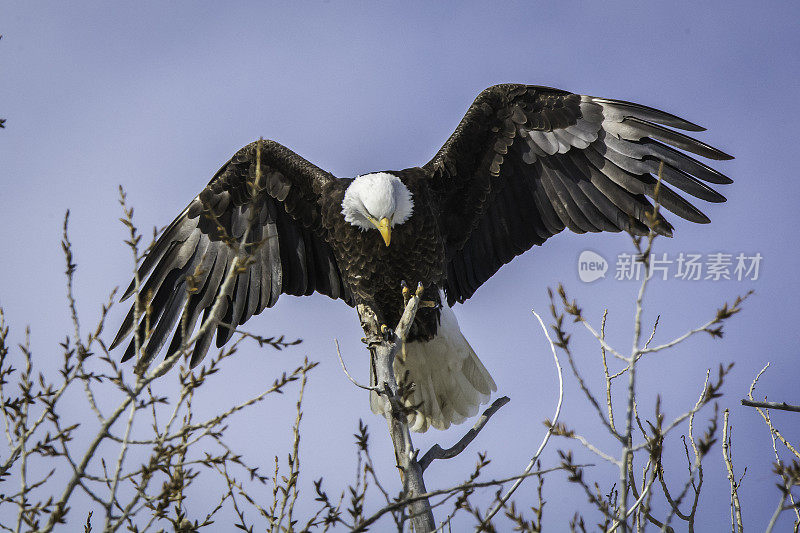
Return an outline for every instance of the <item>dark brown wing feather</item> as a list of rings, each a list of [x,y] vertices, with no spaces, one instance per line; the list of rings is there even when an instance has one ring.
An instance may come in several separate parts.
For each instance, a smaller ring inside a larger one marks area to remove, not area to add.
[[[664,162],[658,198],[660,206],[692,222],[707,223],[710,219],[670,187],[709,202],[722,202],[726,199],[705,183],[726,184],[732,180],[682,151],[717,160],[731,159],[727,154],[669,128],[700,132],[704,128],[667,113],[629,102],[578,95],[546,87],[508,84],[489,87],[478,96],[450,138],[424,168],[431,177],[430,185],[440,201],[440,222],[446,245],[448,267],[446,292],[450,303],[465,301],[505,263],[567,227],[574,232],[627,231],[637,234],[646,234],[653,207],[649,199],[655,196],[659,163]],[[669,236],[673,227],[661,216],[653,229]]]
[[[235,248],[247,231],[246,250],[253,255],[247,266],[237,274],[231,291],[224,297],[221,324],[216,327],[217,347],[228,341],[236,327],[276,302],[280,294],[309,295],[315,291],[351,303],[351,297],[343,284],[339,269],[320,221],[320,207],[330,188],[336,186],[336,179],[278,143],[261,141],[261,178],[255,189],[257,142],[240,150],[217,172],[208,185],[166,229],[149,252],[138,271],[141,287],[139,294],[140,310],[149,307],[149,336],[145,331],[145,319],[140,320],[139,329],[143,343],[143,363],[148,364],[162,348],[168,335],[175,330],[167,354],[174,353],[191,334],[202,314],[205,319],[218,296],[225,277],[236,255]],[[196,365],[203,359],[210,345],[215,328],[210,328],[195,344],[190,364]],[[111,346],[119,345],[134,330],[134,309],[133,305]],[[122,361],[134,357],[135,345],[132,339]],[[121,299],[127,299],[135,290],[133,281]]]

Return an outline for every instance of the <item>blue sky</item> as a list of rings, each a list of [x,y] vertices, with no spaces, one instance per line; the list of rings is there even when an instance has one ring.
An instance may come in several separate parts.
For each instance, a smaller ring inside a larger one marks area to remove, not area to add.
[[[85,323],[91,324],[111,288],[128,283],[131,264],[117,202],[117,186],[124,185],[143,230],[169,223],[234,151],[260,136],[276,140],[339,177],[424,164],[446,140],[479,90],[498,82],[517,82],[548,85],[582,93],[634,101],[669,111],[710,129],[699,138],[737,157],[716,166],[736,181],[720,189],[728,203],[702,207],[713,223],[701,227],[675,219],[675,238],[658,242],[658,249],[674,257],[681,253],[760,253],[763,257],[758,281],[665,281],[651,286],[646,321],[662,315],[658,339],[665,340],[709,318],[719,304],[753,288],[756,292],[730,324],[722,342],[700,337],[676,351],[656,355],[642,366],[640,389],[650,407],[659,390],[669,418],[695,402],[706,370],[722,362],[736,362],[720,405],[731,409],[737,470],[749,467],[741,490],[746,524],[758,530],[766,523],[778,496],[771,472],[769,433],[756,413],[738,405],[754,375],[769,360],[772,364],[758,390],[771,399],[797,403],[797,301],[800,264],[796,242],[800,193],[796,157],[800,9],[793,3],[726,2],[507,2],[503,3],[237,2],[38,3],[4,2],[0,45],[0,116],[8,120],[0,136],[0,223],[5,251],[0,266],[0,300],[20,341],[24,325],[31,324],[33,349],[43,358],[58,356],[58,343],[69,330],[59,243],[63,211],[72,209],[71,233],[79,268],[76,288]],[[608,306],[610,339],[628,348],[636,284],[607,278],[588,285],[577,279],[578,254],[590,248],[612,261],[631,246],[625,235],[574,235],[564,233],[506,266],[457,311],[463,331],[512,402],[502,409],[467,454],[429,469],[429,489],[462,479],[471,469],[477,449],[489,451],[494,476],[520,471],[543,435],[542,420],[552,414],[557,389],[549,352],[529,309],[547,312],[546,288],[562,281],[594,319]],[[352,435],[361,417],[371,424],[376,457],[386,463],[385,479],[393,477],[382,421],[370,413],[366,394],[350,385],[336,362],[333,338],[339,338],[350,369],[367,380],[367,361],[355,312],[340,303],[317,296],[301,299],[283,297],[277,306],[247,323],[254,332],[304,338],[302,346],[278,355],[241,351],[208,402],[230,403],[306,355],[323,363],[312,376],[306,398],[304,455],[309,481],[323,472],[333,488],[352,478]],[[285,453],[286,435],[265,430],[273,423],[289,429],[293,402],[285,401],[250,413],[258,419],[236,429],[256,453]],[[706,529],[728,520],[727,482],[717,446],[709,456],[699,525]],[[563,421],[609,446],[570,375]],[[554,477],[546,517],[554,527],[585,506],[584,497]],[[597,349],[582,340],[579,362],[597,392],[603,391]],[[418,436],[418,447],[456,441],[463,428]],[[800,437],[797,417],[774,413],[776,423],[795,444]],[[570,444],[554,440],[543,457],[546,464],[557,462],[556,449]],[[603,464],[591,473],[603,481],[616,475]],[[116,326],[126,309],[118,305],[110,320]],[[264,375],[250,371],[255,363],[264,368]]]

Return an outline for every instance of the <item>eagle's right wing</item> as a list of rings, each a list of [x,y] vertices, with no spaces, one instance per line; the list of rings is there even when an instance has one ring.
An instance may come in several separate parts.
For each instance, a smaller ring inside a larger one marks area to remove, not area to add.
[[[321,200],[337,179],[273,140],[252,143],[239,151],[217,172],[208,185],[164,231],[148,253],[138,271],[140,283],[139,306],[142,314],[139,325],[142,364],[147,365],[162,348],[169,333],[175,329],[167,354],[173,354],[190,337],[202,312],[204,322],[218,297],[222,297],[217,328],[211,327],[197,340],[192,353],[191,366],[198,364],[208,351],[215,328],[219,347],[230,339],[236,327],[276,302],[280,294],[309,295],[315,291],[350,303],[350,295],[343,284],[337,264],[320,221]],[[236,274],[227,294],[220,295],[224,280],[237,254],[236,249],[247,231],[246,250],[252,256]],[[116,347],[134,330],[135,304],[131,308],[111,346]],[[135,356],[135,337],[126,350],[123,361]],[[256,185],[256,163],[259,144],[261,177]],[[121,299],[127,299],[136,289],[133,281]]]
[[[580,95],[546,87],[510,84],[488,87],[476,99],[450,138],[425,167],[431,177],[430,187],[439,195],[441,230],[446,241],[448,302],[463,302],[502,266],[528,249],[567,228],[577,233],[624,230],[637,234],[647,234],[653,205],[647,200],[655,195],[659,165],[663,162],[662,182],[658,194],[659,205],[681,217],[702,224],[710,220],[670,186],[703,200],[720,203],[726,199],[705,183],[728,184],[732,180],[681,151],[691,152],[707,158],[721,160],[731,156],[670,128],[701,132],[703,128],[668,113],[629,102]],[[672,226],[660,215],[654,231],[670,235]]]

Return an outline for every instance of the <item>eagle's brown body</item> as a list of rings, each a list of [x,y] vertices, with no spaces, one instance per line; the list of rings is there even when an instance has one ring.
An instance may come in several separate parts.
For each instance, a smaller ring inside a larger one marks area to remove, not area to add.
[[[399,177],[412,193],[415,208],[411,217],[401,225],[395,226],[391,246],[386,246],[377,231],[364,231],[346,222],[337,206],[341,205],[347,182],[336,183],[330,190],[330,209],[322,210],[322,223],[331,237],[329,241],[342,275],[342,280],[352,297],[352,304],[367,304],[377,315],[381,323],[394,327],[400,319],[404,308],[401,286],[403,281],[413,288],[420,282],[424,288],[423,299],[438,304],[435,308],[425,307],[419,310],[409,335],[409,340],[430,340],[437,333],[440,299],[446,269],[443,238],[441,234],[436,202],[432,201],[427,176],[422,169],[414,168],[390,173]]]

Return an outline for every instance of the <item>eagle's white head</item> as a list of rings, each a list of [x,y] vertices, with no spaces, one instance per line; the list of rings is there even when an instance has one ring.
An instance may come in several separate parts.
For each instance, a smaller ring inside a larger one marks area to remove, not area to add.
[[[360,175],[346,189],[342,205],[342,213],[346,221],[364,231],[371,229],[378,229],[388,247],[390,243],[391,228],[405,222],[411,216],[413,209],[413,202],[411,193],[404,183],[396,176],[383,172]]]

